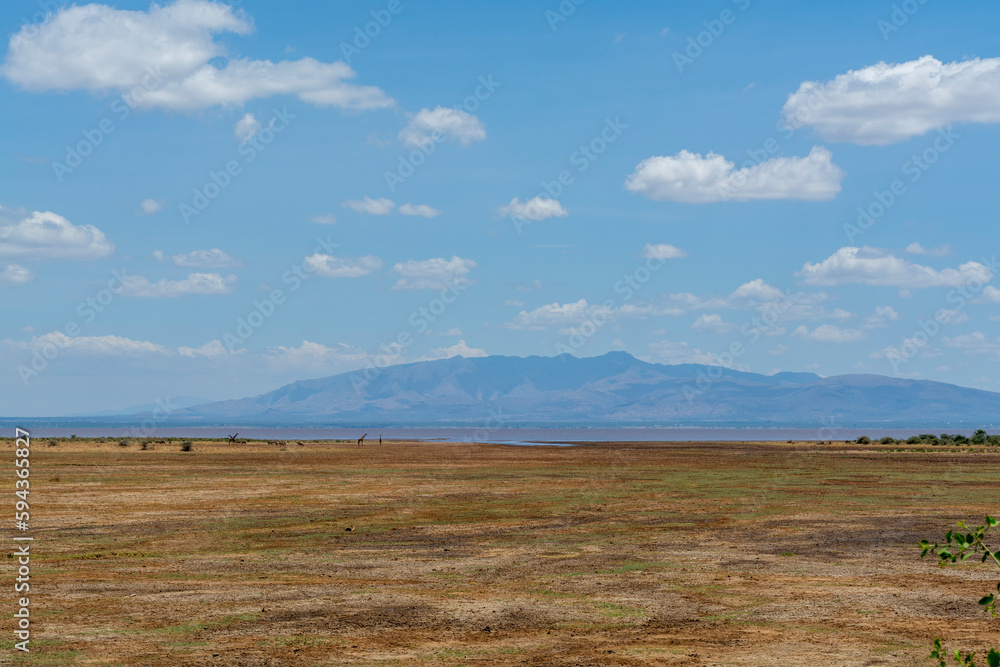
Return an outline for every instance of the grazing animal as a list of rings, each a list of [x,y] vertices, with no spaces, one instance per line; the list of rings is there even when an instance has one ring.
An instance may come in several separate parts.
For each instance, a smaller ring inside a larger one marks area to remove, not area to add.
[[[379,445],[382,445],[382,437],[380,433],[379,436]]]
[[[362,445],[364,440],[367,436],[367,433],[366,433],[358,439],[357,443],[358,447]]]
[[[229,444],[234,444],[239,433],[235,433],[237,434],[231,435],[226,434],[229,439]]]

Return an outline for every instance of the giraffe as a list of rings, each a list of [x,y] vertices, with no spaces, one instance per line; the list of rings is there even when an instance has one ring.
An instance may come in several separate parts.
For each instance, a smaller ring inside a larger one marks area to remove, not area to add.
[[[236,439],[238,435],[238,431],[237,433],[233,435],[228,435],[227,433],[227,436],[229,440],[229,444],[235,444]]]
[[[368,434],[366,433],[358,439],[357,443],[358,447],[362,445],[364,440],[367,436]]]

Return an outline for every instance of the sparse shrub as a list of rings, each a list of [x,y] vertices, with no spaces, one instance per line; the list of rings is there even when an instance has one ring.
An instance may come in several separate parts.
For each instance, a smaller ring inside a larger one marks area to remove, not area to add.
[[[127,439],[122,439],[118,442],[118,446],[126,448],[130,446],[131,442]]]
[[[906,444],[917,444],[923,441],[917,436],[911,436],[906,440]]]
[[[185,452],[189,452],[193,451],[193,443],[190,439],[182,443],[181,447],[181,451]]]
[[[868,445],[866,444],[871,444],[871,440],[866,436],[860,436],[856,441],[857,444]]]
[[[986,443],[988,435],[984,429],[977,429],[974,433],[971,439],[971,443],[980,445]]]
[[[47,446],[52,447],[58,446],[58,442],[55,440],[51,439],[47,441]]]
[[[151,450],[155,449],[155,445],[151,442],[147,441],[143,441],[140,445],[140,450],[143,451]]]
[[[887,436],[882,438],[879,442],[881,443],[879,444],[896,444],[897,440],[891,437]]]
[[[990,446],[1000,446],[1000,435],[991,435],[987,437],[987,444]]]

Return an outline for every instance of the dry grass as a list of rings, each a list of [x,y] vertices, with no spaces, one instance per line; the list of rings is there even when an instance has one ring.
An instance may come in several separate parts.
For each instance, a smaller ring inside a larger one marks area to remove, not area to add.
[[[9,660],[29,664],[228,665],[591,665],[921,665],[938,634],[965,649],[1000,644],[998,628],[975,604],[997,574],[975,564],[946,571],[918,558],[917,541],[942,535],[956,520],[998,511],[997,452],[807,444],[615,443],[570,448],[400,443],[369,445],[309,442],[282,450],[268,444],[197,441],[192,452],[181,453],[178,440],[150,451],[106,442],[60,440],[58,446],[36,448],[32,455],[32,584],[33,654]]]

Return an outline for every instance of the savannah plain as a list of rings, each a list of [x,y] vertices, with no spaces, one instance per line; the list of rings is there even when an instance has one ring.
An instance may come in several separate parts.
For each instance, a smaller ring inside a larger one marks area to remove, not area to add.
[[[272,444],[196,440],[188,453],[177,438],[142,450],[139,442],[33,439],[31,449],[31,654],[13,651],[13,566],[8,564],[1,664],[55,665],[925,665],[935,636],[966,651],[1000,644],[1000,622],[990,619],[975,602],[994,589],[1000,574],[975,560],[946,570],[919,556],[920,539],[939,540],[957,522],[1000,513],[997,448],[825,443],[624,443],[524,447],[472,444],[315,442]],[[13,439],[2,446],[13,461]],[[7,483],[13,512],[13,473]]]

